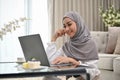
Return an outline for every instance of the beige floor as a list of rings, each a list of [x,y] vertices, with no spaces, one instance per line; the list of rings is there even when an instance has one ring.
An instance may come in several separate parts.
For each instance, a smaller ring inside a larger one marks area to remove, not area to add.
[[[13,78],[5,79],[7,78],[4,79],[0,79],[1,80],[42,80],[44,78],[42,77],[31,77],[27,78]],[[60,76],[60,77],[62,80],[66,80],[64,76]]]
[[[35,78],[30,77],[28,78],[16,78],[4,79],[0,79],[1,80],[42,80],[42,77],[35,77],[37,78],[33,77]]]
[[[30,77],[28,78],[11,78],[7,79],[9,78],[0,79],[1,80],[42,80],[44,78],[42,77]],[[65,80],[65,76],[59,76],[59,78],[62,78],[60,79]]]
[[[120,74],[116,73],[115,73],[112,71],[105,70],[101,70],[101,78],[100,76],[101,80],[120,80]]]

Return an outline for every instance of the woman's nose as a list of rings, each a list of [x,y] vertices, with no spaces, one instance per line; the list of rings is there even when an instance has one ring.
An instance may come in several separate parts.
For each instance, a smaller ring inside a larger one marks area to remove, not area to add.
[[[69,29],[70,28],[66,26],[65,30],[68,31]]]

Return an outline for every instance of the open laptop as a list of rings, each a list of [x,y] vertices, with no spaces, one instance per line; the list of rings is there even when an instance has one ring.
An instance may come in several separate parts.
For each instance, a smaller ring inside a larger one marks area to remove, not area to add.
[[[22,36],[18,37],[23,51],[24,55],[26,61],[31,61],[34,57],[35,60],[40,61],[42,66],[50,66],[47,55],[44,48],[41,38],[39,34],[32,34],[34,35],[30,35]]]
[[[48,67],[53,66],[67,66],[72,64],[59,64],[55,65],[51,64],[53,65],[50,64],[46,53],[43,45],[42,40],[40,36],[40,34],[32,34],[34,35],[30,35],[22,36],[18,37],[23,51],[26,61],[29,61],[33,58],[38,61],[40,61],[42,66],[50,66]]]

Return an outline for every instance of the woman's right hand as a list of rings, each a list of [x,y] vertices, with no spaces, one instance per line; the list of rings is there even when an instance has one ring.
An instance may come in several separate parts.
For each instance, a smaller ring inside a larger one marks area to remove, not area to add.
[[[80,62],[72,58],[63,56],[60,56],[58,57],[54,60],[53,60],[52,64],[56,64],[67,63],[71,63],[76,66],[80,65]]]
[[[56,41],[57,38],[62,36],[65,35],[65,29],[63,27],[62,29],[58,29],[54,34],[51,41],[53,42]]]

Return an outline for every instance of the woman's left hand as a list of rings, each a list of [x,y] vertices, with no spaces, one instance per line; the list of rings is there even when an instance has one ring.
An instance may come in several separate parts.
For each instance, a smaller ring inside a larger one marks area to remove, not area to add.
[[[53,64],[57,64],[66,63],[73,63],[71,64],[78,66],[76,65],[80,65],[79,61],[78,61],[74,59],[69,57],[60,56],[56,58],[53,62]]]

